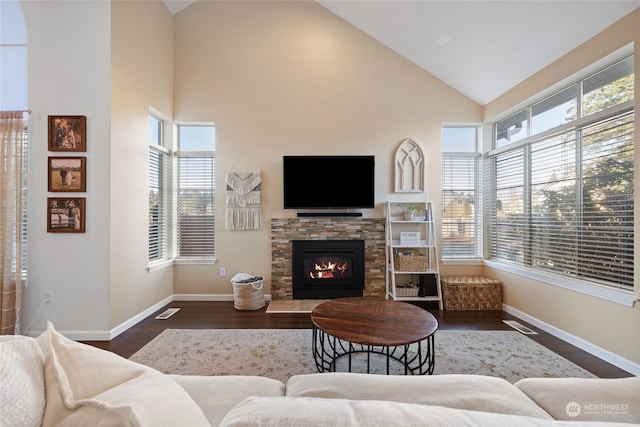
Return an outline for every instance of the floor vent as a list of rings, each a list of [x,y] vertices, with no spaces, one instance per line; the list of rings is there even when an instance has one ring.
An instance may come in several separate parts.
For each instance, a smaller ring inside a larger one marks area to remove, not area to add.
[[[523,334],[537,334],[537,332],[536,332],[514,320],[503,320],[504,323],[515,329]]]
[[[181,309],[179,308],[169,308],[157,316],[154,318],[158,320],[163,320],[167,319]]]

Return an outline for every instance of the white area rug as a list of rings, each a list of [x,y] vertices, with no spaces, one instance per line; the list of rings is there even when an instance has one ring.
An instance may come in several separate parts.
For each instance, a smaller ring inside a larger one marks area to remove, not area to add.
[[[170,374],[207,375],[255,375],[273,378],[285,382],[292,375],[317,372],[311,350],[312,332],[308,329],[167,329],[136,353],[130,359]],[[592,374],[518,332],[512,331],[481,331],[439,330],[435,336],[435,374],[480,374],[500,377],[512,382],[528,377],[595,377]],[[365,372],[356,362],[354,371]],[[338,365],[338,371],[345,371],[344,366]]]

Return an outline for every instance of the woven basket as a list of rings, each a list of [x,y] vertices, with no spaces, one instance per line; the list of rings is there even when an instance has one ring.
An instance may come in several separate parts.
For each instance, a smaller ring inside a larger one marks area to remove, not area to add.
[[[252,282],[244,283],[232,282],[234,291],[234,308],[238,310],[257,310],[265,306],[265,302],[263,288],[263,280],[259,280]]]
[[[419,287],[403,287],[397,286],[396,289],[396,296],[401,297],[414,297],[418,296]]]
[[[424,255],[397,255],[395,261],[395,268],[397,271],[401,271],[405,272],[410,271],[417,271],[415,272],[425,271],[427,268],[427,257]]]

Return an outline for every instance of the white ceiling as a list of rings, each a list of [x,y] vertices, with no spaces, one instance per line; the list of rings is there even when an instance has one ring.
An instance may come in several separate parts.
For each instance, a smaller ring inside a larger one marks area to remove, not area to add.
[[[639,6],[640,0],[572,0],[562,1],[524,0],[496,1],[370,0],[315,0],[321,5],[478,103],[484,105],[581,44]],[[174,14],[193,3],[189,0],[164,0]]]

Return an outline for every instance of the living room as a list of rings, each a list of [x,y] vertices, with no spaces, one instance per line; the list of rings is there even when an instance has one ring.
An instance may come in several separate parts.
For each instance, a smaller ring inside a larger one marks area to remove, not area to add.
[[[282,209],[282,156],[289,154],[367,154],[376,156],[376,209],[363,211],[366,217],[383,217],[383,203],[392,196],[392,159],[398,144],[408,136],[422,145],[426,155],[427,193],[440,212],[442,123],[485,123],[632,42],[638,55],[640,13],[637,9],[592,39],[486,105],[481,106],[314,2],[197,2],[173,16],[162,2],[21,2],[28,34],[29,107],[31,111],[31,154],[29,176],[29,284],[23,291],[22,325],[31,325],[30,335],[40,333],[50,319],[63,334],[81,340],[109,340],[171,300],[232,300],[231,276],[239,272],[265,275],[268,295],[271,270],[269,219],[296,215]],[[242,152],[249,153],[262,170],[262,229],[253,231],[225,231],[224,226],[225,191],[216,191],[216,263],[176,264],[150,272],[148,268],[148,116],[151,108],[173,123],[216,123],[216,188],[224,188],[224,172]],[[632,338],[640,326],[639,308],[599,298],[505,270],[493,264],[442,265],[443,274],[482,274],[499,279],[504,285],[504,309],[637,375],[640,371],[640,343]],[[50,234],[45,229],[47,115],[85,115],[87,119],[87,214],[85,234]],[[51,293],[52,304],[41,307],[44,293]]]

